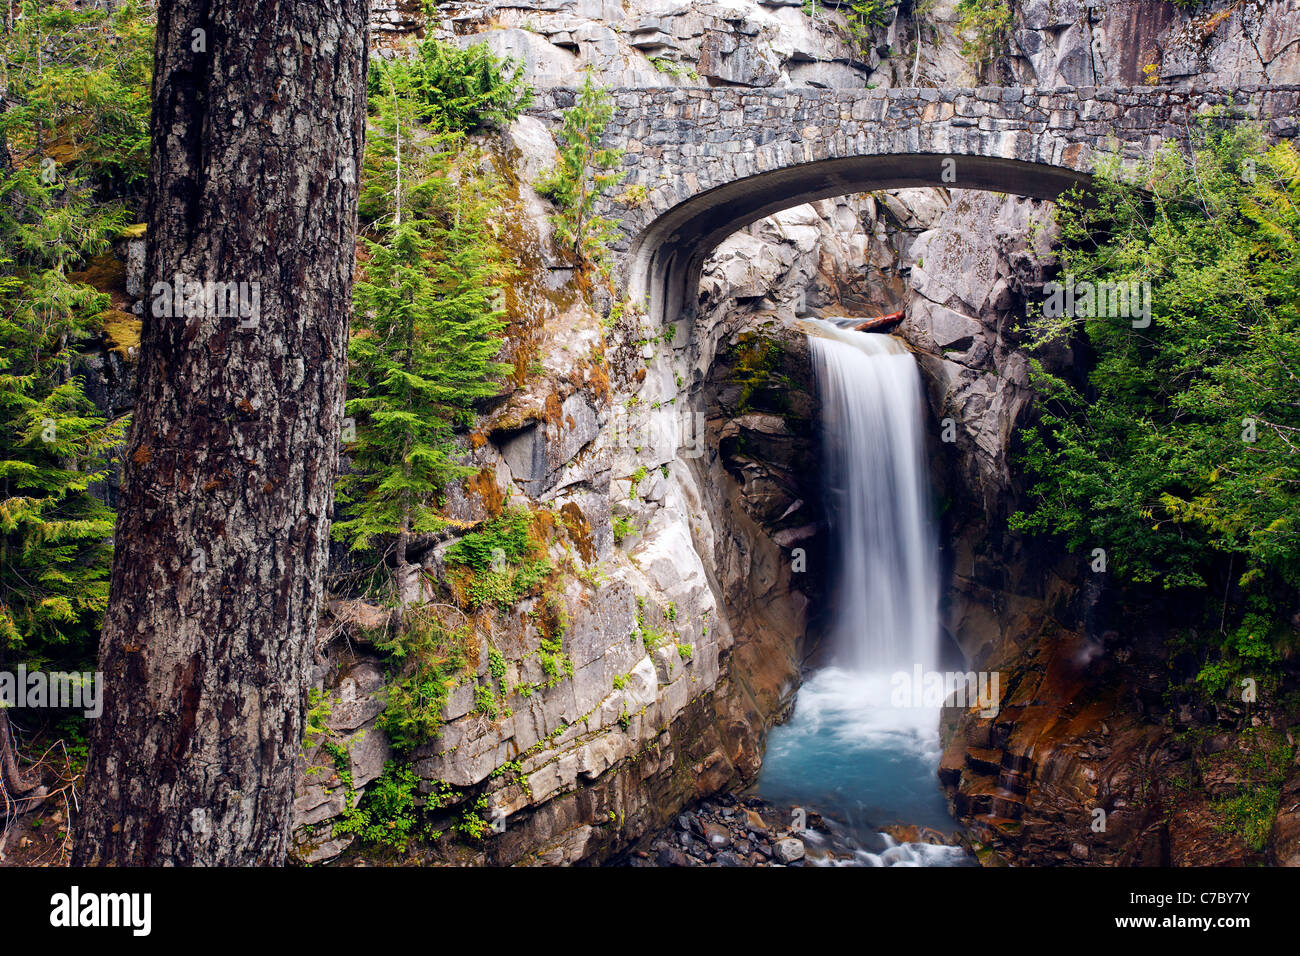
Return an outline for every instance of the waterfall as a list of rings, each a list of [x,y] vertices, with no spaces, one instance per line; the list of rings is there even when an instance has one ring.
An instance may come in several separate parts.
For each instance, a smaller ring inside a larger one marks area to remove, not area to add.
[[[896,844],[878,829],[894,822],[946,828],[952,824],[935,778],[939,757],[939,705],[921,698],[919,686],[902,704],[896,694],[900,678],[910,685],[914,675],[935,673],[939,664],[937,535],[930,512],[921,381],[914,357],[891,336],[854,332],[825,321],[807,322],[822,411],[823,445],[822,476],[831,536],[825,664],[809,675],[798,692],[792,720],[773,730],[759,781],[760,792],[773,802],[826,808],[838,840],[859,849],[837,861],[847,865],[962,865],[969,862],[960,848]],[[810,848],[821,838],[809,834]]]
[[[809,338],[823,411],[823,479],[832,538],[834,617],[828,639],[835,663],[854,673],[874,673],[936,669],[938,648],[936,536],[931,518],[923,433],[921,381],[914,358],[891,336],[847,330],[819,320]]]

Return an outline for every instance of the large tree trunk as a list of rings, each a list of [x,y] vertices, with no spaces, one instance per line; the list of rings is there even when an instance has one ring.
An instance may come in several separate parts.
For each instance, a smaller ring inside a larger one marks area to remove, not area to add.
[[[283,862],[289,845],[293,780],[325,568],[342,411],[359,174],[363,144],[368,0],[161,0],[156,44],[146,284],[170,283],[178,272],[190,280],[261,283],[258,323],[213,315],[158,317],[156,284],[144,320],[137,406],[127,449],[109,609],[99,649],[107,706],[92,732],[86,799],[74,856],[76,864],[255,864]]]

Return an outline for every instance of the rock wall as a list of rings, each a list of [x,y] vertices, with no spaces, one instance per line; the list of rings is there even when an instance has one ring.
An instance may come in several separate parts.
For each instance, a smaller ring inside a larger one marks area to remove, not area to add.
[[[429,28],[444,35],[487,40],[498,51],[521,59],[540,86],[565,86],[583,68],[592,67],[603,85],[617,87],[667,85],[810,86],[853,89],[905,86],[960,87],[989,82],[1025,86],[1130,86],[1154,80],[1174,85],[1201,82],[1231,88],[1239,84],[1292,83],[1300,77],[1299,0],[1213,0],[1188,11],[1166,0],[1009,0],[1015,18],[999,56],[979,70],[961,52],[971,33],[958,31],[957,0],[898,4],[885,22],[856,39],[847,28],[847,3],[830,0],[813,4],[811,16],[802,0],[717,0],[701,3],[670,0],[570,0],[440,3],[438,20]],[[379,37],[414,28],[411,4],[382,0],[375,13]]]
[[[1188,11],[1169,3],[1144,0],[1021,0],[1007,60],[1018,82],[1042,85],[1122,85],[1154,80],[1176,84],[1207,83],[1229,87],[1253,83],[1291,83],[1300,73],[1300,4],[1290,0],[1217,0]]]
[[[508,2],[447,4],[437,28],[470,42],[486,41],[497,51],[522,61],[538,86],[569,86],[580,70],[591,67],[602,86],[738,85],[743,86],[807,85],[863,88],[882,62],[874,50],[861,52],[843,31],[844,18],[835,10],[822,10],[816,19],[808,17],[795,0],[721,0],[701,3],[682,0],[560,0],[538,3]]]
[[[517,372],[469,440],[468,461],[479,475],[452,494],[447,511],[463,532],[499,514],[507,500],[542,517],[551,564],[559,570],[548,599],[533,596],[504,612],[483,609],[474,616],[472,667],[449,696],[440,737],[415,750],[410,761],[427,793],[445,785],[455,788],[448,811],[487,800],[482,809],[504,813],[509,837],[493,841],[477,854],[485,862],[514,863],[525,857],[574,863],[645,825],[641,817],[675,802],[672,796],[650,794],[629,783],[653,761],[680,759],[675,729],[698,725],[716,683],[728,633],[691,540],[687,516],[699,510],[689,472],[678,458],[678,435],[665,404],[680,394],[670,361],[642,336],[631,315],[607,337],[597,312],[573,283],[572,271],[548,250],[545,210],[520,173],[537,175],[556,160],[550,137],[523,118],[507,136],[486,143],[515,198],[504,219],[519,224],[510,240],[519,268],[506,293],[511,326],[508,354]],[[335,699],[327,736],[304,759],[299,802],[304,860],[328,858],[344,848],[331,832],[341,807],[340,780],[330,748],[347,750],[355,800],[389,757],[373,724],[384,688],[374,680],[374,657],[340,655],[325,648],[321,687]],[[547,674],[540,651],[552,615],[568,621],[560,639],[573,673]],[[592,830],[596,818],[584,810],[573,823],[565,798],[582,790],[582,800],[610,800],[611,837]],[[426,542],[423,558],[434,600],[446,578],[443,556],[456,537]],[[342,607],[338,634],[359,636],[355,608]],[[610,520],[615,514],[637,530],[617,547]],[[365,721],[342,703],[366,687]],[[483,687],[501,698],[496,714],[485,712],[479,703]],[[658,414],[623,415],[635,395]],[[505,661],[505,675],[491,673],[492,651]]]

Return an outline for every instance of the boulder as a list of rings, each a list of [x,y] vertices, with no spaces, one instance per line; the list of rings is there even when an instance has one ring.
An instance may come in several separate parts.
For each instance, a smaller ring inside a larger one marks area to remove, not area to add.
[[[804,843],[798,838],[790,837],[776,841],[773,847],[773,855],[780,863],[789,864],[804,858],[806,852]]]

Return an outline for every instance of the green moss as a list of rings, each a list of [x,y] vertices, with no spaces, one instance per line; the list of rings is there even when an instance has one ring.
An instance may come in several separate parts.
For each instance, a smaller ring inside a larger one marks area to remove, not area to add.
[[[1282,787],[1294,759],[1296,749],[1279,732],[1266,727],[1244,729],[1232,747],[1198,760],[1201,771],[1230,769],[1237,782],[1237,792],[1213,801],[1210,806],[1216,818],[1215,829],[1223,834],[1239,836],[1252,851],[1261,852],[1265,847],[1276,816]]]
[[[131,358],[140,346],[142,322],[133,315],[119,310],[108,310],[100,315],[101,327],[110,349],[124,358]]]
[[[462,598],[472,609],[494,604],[504,611],[526,596],[535,592],[554,570],[537,535],[532,516],[525,509],[511,508],[486,524],[482,530],[465,535],[446,554],[446,563],[461,570],[456,580]]]
[[[788,412],[788,393],[797,388],[796,383],[781,371],[784,350],[779,342],[755,332],[746,332],[739,337],[735,353],[735,362],[730,378],[731,384],[741,386],[735,413],[741,414],[758,409]]]

